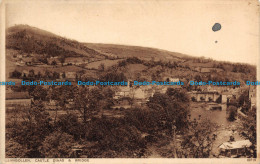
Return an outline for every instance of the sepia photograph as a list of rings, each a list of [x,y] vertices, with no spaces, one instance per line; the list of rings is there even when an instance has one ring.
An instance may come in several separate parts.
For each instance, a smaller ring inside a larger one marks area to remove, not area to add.
[[[1,4],[1,77],[0,81],[1,115],[1,154],[0,163],[36,163],[40,162],[53,163],[95,163],[94,159],[100,159],[99,163],[104,163],[107,159],[118,160],[122,163],[134,158],[141,163],[161,163],[165,159],[171,163],[199,162],[205,159],[212,162],[231,163],[259,162],[257,152],[257,99],[257,90],[260,81],[257,75],[259,64],[259,2],[255,0],[188,0],[184,1],[178,0],[135,0],[131,1],[123,0],[75,0],[33,1],[3,0]]]

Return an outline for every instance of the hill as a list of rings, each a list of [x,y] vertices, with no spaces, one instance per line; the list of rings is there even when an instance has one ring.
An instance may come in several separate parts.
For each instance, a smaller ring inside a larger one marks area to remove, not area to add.
[[[110,44],[86,43],[81,43],[77,41],[65,38],[44,30],[34,27],[27,25],[17,25],[12,27],[11,27],[6,30],[6,45],[7,49],[11,49],[18,50],[24,53],[29,53],[44,54],[48,57],[53,56],[76,57],[83,57],[96,58],[103,59],[109,57],[125,58],[130,57],[137,57],[142,59],[151,60],[170,60],[183,61],[184,58],[191,58],[190,56],[179,53],[171,52],[164,50],[157,49],[153,48],[142,47],[136,46],[116,45]]]
[[[18,25],[11,27],[6,30],[6,48],[11,49],[18,50],[23,53],[29,53],[42,54],[48,57],[54,56],[73,57],[78,57],[105,58],[105,55],[98,52],[92,49],[87,47],[79,42],[62,37],[58,36],[54,34],[37,28],[26,25]]]
[[[114,55],[116,56],[125,58],[130,57],[137,57],[141,59],[149,60],[153,59],[154,60],[164,60],[168,61],[169,60],[182,61],[186,59],[190,59],[193,57],[184,54],[173,52],[168,51],[154,48],[143,47],[137,46],[132,46],[120,45],[110,44],[90,43],[85,43],[86,46],[90,48],[94,49],[99,52],[108,55]]]
[[[193,79],[197,76],[197,80],[207,79],[222,80],[226,77],[230,78],[230,80],[241,80],[256,79],[256,67],[251,65],[227,62],[222,62],[204,58],[192,57],[184,54],[153,48],[134,46],[93,43],[83,43],[62,37],[44,30],[26,25],[17,25],[6,29],[6,54],[7,64],[6,75],[9,76],[15,70],[22,71],[26,70],[27,72],[32,69],[36,72],[44,72],[45,70],[56,71],[60,73],[66,71],[72,71],[77,72],[81,70],[92,70],[92,73],[98,75],[102,72],[107,71],[124,73],[129,78],[133,78],[154,79],[155,75],[160,80],[169,77],[176,77],[188,79]]]

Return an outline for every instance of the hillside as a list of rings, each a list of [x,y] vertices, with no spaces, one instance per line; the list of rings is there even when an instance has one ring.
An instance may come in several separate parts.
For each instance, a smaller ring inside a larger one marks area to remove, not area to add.
[[[184,58],[191,58],[190,56],[179,53],[171,52],[163,50],[152,48],[133,46],[119,45],[107,44],[85,43],[81,43],[77,41],[68,39],[54,34],[50,32],[34,27],[27,25],[18,25],[11,27],[6,30],[6,45],[7,49],[11,49],[18,50],[24,53],[28,53],[45,54],[49,57],[52,56],[77,57],[82,57],[97,58],[102,59],[108,57],[126,58],[129,57],[138,57],[142,59],[151,60],[168,60],[183,61]]]
[[[79,42],[61,37],[49,32],[33,27],[26,25],[18,25],[11,27],[6,30],[6,48],[9,49],[19,50],[23,53],[33,53],[47,55],[47,57],[53,56],[74,57],[84,57],[101,58],[105,58],[104,54],[99,53],[92,49],[85,46]]]
[[[108,44],[90,43],[86,43],[85,45],[90,48],[94,49],[101,53],[108,55],[115,55],[117,56],[126,58],[127,57],[137,57],[141,59],[149,60],[153,59],[154,60],[167,60],[165,61],[171,60],[180,61],[184,61],[184,59],[190,59],[193,57],[184,54],[173,52],[168,51],[154,48],[143,47],[137,46],[130,46],[122,45]]]
[[[34,70],[35,74],[37,72],[45,73],[47,71],[55,71],[59,73],[66,72],[78,72],[82,71],[89,72],[95,77],[108,72],[121,72],[128,78],[132,79],[137,78],[154,80],[156,76],[159,81],[168,77],[175,77],[188,79],[207,80],[240,80],[242,81],[256,78],[256,67],[251,65],[245,64],[226,62],[222,62],[204,58],[192,57],[184,54],[153,48],[134,46],[108,44],[88,43],[82,43],[74,40],[68,39],[40,29],[26,25],[17,25],[6,29],[6,67],[7,65],[6,74],[7,78],[15,70],[20,72]]]

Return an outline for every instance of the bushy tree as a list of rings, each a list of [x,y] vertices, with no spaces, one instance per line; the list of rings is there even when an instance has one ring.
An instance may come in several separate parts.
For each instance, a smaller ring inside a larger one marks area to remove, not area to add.
[[[103,72],[105,70],[105,66],[104,63],[102,63],[98,66],[98,70],[101,72]]]
[[[38,149],[41,145],[45,137],[46,136],[50,134],[53,130],[51,123],[51,119],[48,112],[46,112],[41,101],[35,101],[31,108],[24,110],[21,116],[22,120],[13,125],[10,129],[8,129],[10,137],[11,138],[18,143],[23,146],[24,151],[23,158],[27,157],[30,158],[39,158],[44,156],[40,153]]]
[[[61,129],[59,130],[73,136],[75,140],[79,140],[81,136],[82,133],[84,133],[83,125],[79,122],[78,118],[79,117],[75,114],[67,113],[69,114],[66,114],[59,116],[56,126],[57,129]]]
[[[241,118],[242,126],[240,129],[240,132],[253,144],[250,147],[250,152],[247,157],[250,158],[256,158],[256,150],[257,152],[256,145],[256,140],[257,134],[256,119],[257,115],[256,111],[256,107],[254,107],[246,113],[246,118],[245,116],[242,120]]]
[[[13,139],[9,139],[11,140],[6,140],[6,154],[5,154],[7,158],[24,158],[27,152],[27,148],[23,146],[17,142]]]
[[[72,153],[72,146],[74,145],[74,141],[73,136],[69,135],[69,134],[57,131],[52,133],[45,138],[42,144],[43,145],[39,147],[39,151],[43,154],[45,158],[69,158]]]
[[[208,120],[204,120],[200,121],[196,120],[193,120],[189,122],[189,123],[187,131],[184,135],[183,141],[181,143],[181,148],[178,152],[178,156],[180,157],[191,158],[206,158],[210,157],[213,144],[216,138],[216,135],[212,133],[216,130],[216,125],[212,123]]]
[[[155,93],[152,98],[150,96],[149,101],[147,104],[150,109],[155,111],[159,111],[158,116],[162,119],[164,123],[166,128],[169,130],[169,134],[172,135],[172,127],[174,123],[178,130],[181,130],[179,129],[186,128],[185,127],[187,123],[187,116],[189,112],[188,106],[189,104],[189,99],[185,92],[181,91],[171,88],[169,88],[165,94],[157,93]]]
[[[143,157],[145,154],[146,144],[142,138],[140,131],[133,126],[130,125],[125,121],[123,119],[117,118],[112,119],[103,117],[104,118],[93,120],[89,126],[90,130],[88,134],[88,140],[92,141],[96,141],[97,143],[95,147],[95,152],[91,152],[91,150],[86,150],[86,153],[91,157],[103,157],[110,158],[115,157],[119,158],[126,157]]]
[[[229,106],[228,108],[229,114],[228,119],[229,121],[233,121],[236,120],[237,112],[237,108],[234,106]]]
[[[41,86],[35,86],[35,87],[32,92],[31,94],[34,98],[36,100],[46,100],[47,94],[47,90]]]
[[[15,78],[20,78],[22,74],[22,73],[16,70],[13,71],[11,76]]]

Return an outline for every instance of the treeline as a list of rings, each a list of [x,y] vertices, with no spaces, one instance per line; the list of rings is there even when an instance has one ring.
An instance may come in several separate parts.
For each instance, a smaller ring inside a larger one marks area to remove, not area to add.
[[[9,77],[13,78],[17,78],[20,79],[20,78],[24,80],[32,80],[49,79],[54,80],[62,78],[65,78],[66,76],[65,72],[61,73],[61,74],[55,71],[49,71],[47,70],[43,73],[42,74],[39,70],[38,73],[34,73],[36,72],[32,69],[28,71],[28,73],[21,72],[17,70],[13,70],[15,71],[11,72],[11,76]]]
[[[249,74],[254,74],[256,71],[256,67],[251,65],[246,64],[242,64],[225,62],[220,62],[212,60],[201,61],[203,59],[197,58],[193,58],[191,59],[187,59],[187,61],[190,60],[195,63],[197,62],[201,63],[205,63],[211,62],[211,64],[210,68],[218,68],[223,70],[224,71]],[[179,67],[181,68],[185,68],[189,70],[191,70],[191,65],[179,63],[175,61],[166,61],[158,60],[160,61],[149,60],[151,61],[142,60],[136,57],[130,57],[126,59],[121,61],[118,63],[118,67],[124,67],[128,64],[142,64],[150,68],[152,67],[159,66],[165,67],[170,69],[175,68],[175,69]]]

